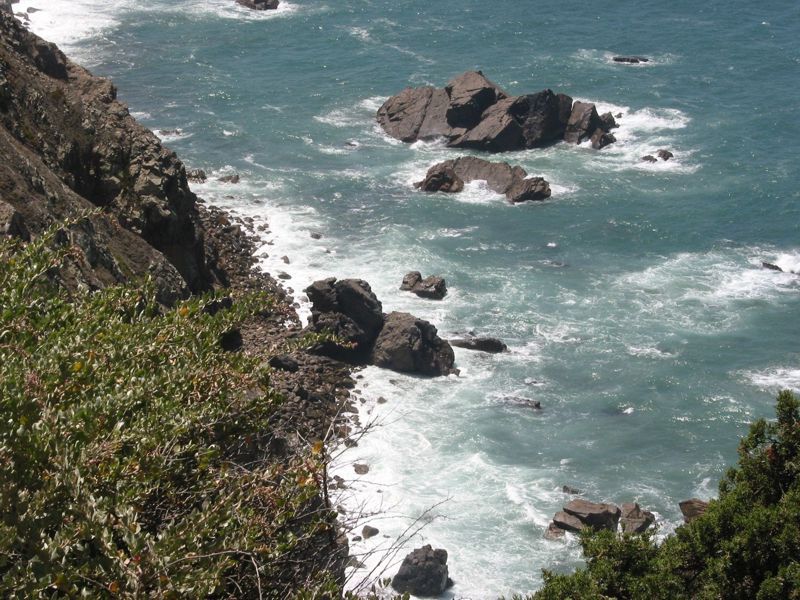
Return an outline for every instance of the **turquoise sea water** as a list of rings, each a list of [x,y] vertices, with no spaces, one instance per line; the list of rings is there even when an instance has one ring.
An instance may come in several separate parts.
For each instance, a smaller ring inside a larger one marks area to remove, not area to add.
[[[422,541],[449,549],[455,597],[484,598],[536,589],[542,568],[571,569],[581,560],[577,542],[555,543],[542,539],[547,523],[567,499],[560,490],[567,483],[596,501],[636,501],[657,513],[662,535],[681,522],[677,502],[690,496],[711,497],[750,420],[772,414],[774,394],[781,386],[800,390],[800,278],[759,268],[762,259],[800,271],[798,166],[799,162],[800,6],[795,2],[623,2],[589,6],[559,2],[463,1],[292,0],[275,13],[252,13],[228,0],[40,1],[31,26],[101,75],[111,76],[134,114],[151,129],[181,130],[164,138],[191,168],[204,168],[212,180],[193,189],[206,200],[270,222],[262,264],[269,272],[287,271],[297,292],[320,276],[361,277],[370,282],[387,310],[406,310],[433,321],[445,336],[469,330],[505,339],[512,351],[499,357],[456,350],[461,375],[431,382],[368,368],[359,382],[363,421],[378,420],[359,446],[340,455],[335,470],[351,483],[338,501],[349,509],[364,508],[363,522],[379,527],[381,536],[351,546],[367,567],[351,573],[353,587],[367,576],[399,538],[403,547],[381,563],[389,566]],[[618,143],[602,151],[564,145],[499,156],[549,180],[554,192],[549,202],[516,206],[475,183],[460,196],[426,195],[412,188],[431,164],[459,154],[436,143],[405,145],[381,134],[373,115],[385,98],[408,85],[441,85],[467,69],[478,69],[513,94],[549,88],[621,113]],[[405,271],[445,275],[451,294],[439,304],[397,291]],[[613,54],[640,54],[653,59],[642,67],[613,64]],[[650,165],[638,159],[663,147],[674,151],[675,160]],[[399,537],[419,516],[427,525],[412,540]],[[533,412],[508,397],[539,399],[544,410]],[[214,178],[235,171],[243,177],[237,185],[218,184]],[[370,474],[356,477],[352,462],[369,462]]]

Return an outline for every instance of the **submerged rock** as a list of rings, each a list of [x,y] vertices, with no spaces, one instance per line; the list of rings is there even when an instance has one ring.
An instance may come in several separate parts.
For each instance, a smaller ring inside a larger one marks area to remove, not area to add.
[[[612,60],[619,63],[634,64],[645,63],[649,62],[649,59],[644,57],[638,56],[614,56]]]
[[[398,572],[392,580],[392,588],[401,593],[408,593],[415,596],[430,597],[438,596],[454,583],[449,578],[447,563],[448,555],[445,549],[433,549],[429,544],[409,553],[404,559]]]
[[[273,10],[278,8],[281,0],[236,0],[237,3],[248,8],[255,10]]]
[[[762,262],[762,267],[766,269],[775,271],[780,272],[784,272],[783,269],[779,266],[775,264],[767,262]],[[0,225],[1,229],[2,225]]]
[[[428,171],[425,179],[414,184],[417,188],[432,192],[443,191],[454,193],[462,191],[465,183],[477,180],[485,181],[488,187],[499,194],[504,194],[513,203],[534,200],[543,200],[550,197],[551,191],[548,182],[540,177],[527,178],[527,172],[519,166],[512,166],[505,162],[491,162],[480,158],[468,156],[446,161],[432,166]]]
[[[499,339],[488,337],[471,337],[469,338],[461,338],[449,340],[451,345],[456,347],[489,353],[501,353],[508,350],[507,345]]]

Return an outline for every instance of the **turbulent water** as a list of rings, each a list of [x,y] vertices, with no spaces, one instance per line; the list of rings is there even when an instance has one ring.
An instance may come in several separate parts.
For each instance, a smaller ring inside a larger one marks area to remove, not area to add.
[[[352,587],[424,542],[448,549],[455,597],[489,598],[538,588],[541,568],[569,570],[581,561],[578,544],[544,541],[544,528],[566,500],[561,486],[579,487],[590,500],[621,502],[635,500],[657,513],[662,535],[681,522],[677,502],[690,496],[711,497],[750,420],[771,414],[777,389],[800,389],[800,277],[760,268],[762,260],[800,271],[798,216],[800,8],[795,1],[625,2],[583,6],[563,2],[479,1],[290,0],[275,12],[253,13],[228,0],[27,0],[18,6],[44,9],[31,15],[31,28],[63,46],[70,56],[114,80],[135,117],[154,130],[175,130],[163,139],[190,167],[206,169],[210,181],[193,189],[206,200],[269,222],[261,259],[266,271],[286,271],[296,292],[322,276],[359,277],[369,280],[387,310],[404,310],[433,321],[445,335],[468,331],[501,337],[512,351],[498,356],[455,350],[461,375],[431,381],[368,368],[359,382],[362,424],[374,419],[372,431],[339,457],[334,471],[349,481],[336,503],[364,513],[352,538],[366,522],[382,530],[377,537],[350,546],[366,567],[350,571]],[[436,143],[402,144],[383,135],[373,118],[383,99],[409,85],[441,85],[467,69],[479,69],[512,94],[550,88],[622,113],[617,143],[601,151],[564,144],[501,156],[552,183],[550,201],[514,206],[477,183],[458,196],[428,195],[412,189],[431,164],[458,154]],[[445,275],[451,292],[443,302],[424,301],[396,289],[408,270]],[[610,58],[619,53],[651,56],[651,62],[637,66],[617,65]],[[662,147],[674,151],[674,160],[652,164],[639,161]],[[219,175],[240,173],[239,184],[218,183]],[[541,401],[542,411],[533,411],[514,397]],[[368,475],[355,475],[354,462],[369,463]]]

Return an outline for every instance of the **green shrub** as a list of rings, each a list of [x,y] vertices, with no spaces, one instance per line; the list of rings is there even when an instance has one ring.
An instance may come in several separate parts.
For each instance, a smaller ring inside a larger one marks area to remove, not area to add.
[[[78,292],[69,297],[50,283],[48,276],[70,250],[50,250],[55,230],[26,245],[0,238],[0,572],[1,597],[126,597],[130,598],[283,597],[304,573],[300,563],[310,539],[332,533],[332,514],[320,503],[321,453],[318,444],[299,455],[272,462],[264,450],[281,397],[271,389],[264,359],[222,351],[219,338],[254,311],[268,309],[272,300],[262,294],[238,298],[232,309],[210,314],[204,309],[211,297],[195,298],[169,310],[156,304],[153,286],[111,288],[92,293]],[[335,587],[325,572],[306,585]]]
[[[658,547],[650,535],[620,537],[610,532],[587,534],[581,538],[587,566],[568,576],[544,572],[545,585],[533,598],[547,600],[574,598],[665,599],[727,599],[756,600],[800,599],[800,421],[799,402],[791,392],[783,391],[777,397],[777,421],[757,420],[740,444],[738,466],[729,470],[719,485],[719,499],[711,502],[706,513],[689,524],[683,525]]]

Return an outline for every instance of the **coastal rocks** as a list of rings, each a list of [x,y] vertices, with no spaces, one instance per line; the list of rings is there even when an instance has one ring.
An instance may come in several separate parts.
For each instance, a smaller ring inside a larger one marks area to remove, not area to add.
[[[278,0],[236,0],[237,3],[248,8],[256,10],[273,10],[278,8],[280,1]]]
[[[775,264],[767,262],[762,262],[761,264],[764,269],[770,270],[778,272],[784,272],[782,268]],[[0,216],[0,227],[0,232],[2,232],[2,216]],[[0,211],[3,210],[0,206]],[[0,215],[3,214],[0,212]]]
[[[385,323],[375,343],[371,357],[371,363],[377,366],[408,373],[418,373],[430,376],[446,375],[454,372],[454,352],[447,342],[438,337],[436,328],[426,321],[417,318],[407,313],[393,312],[386,316]]]
[[[392,586],[398,593],[408,593],[415,596],[430,597],[438,596],[454,583],[449,578],[447,563],[448,555],[445,549],[434,549],[429,544],[413,551],[406,556],[400,568],[392,581]]]
[[[558,141],[564,137],[573,114],[573,102],[571,97],[546,89],[536,93],[511,97],[479,71],[469,71],[455,78],[443,89],[430,87],[408,88],[389,98],[379,109],[376,116],[378,122],[388,135],[406,142],[444,137],[449,147],[471,149],[492,152],[501,152],[541,147]],[[576,120],[573,137],[577,135],[576,143],[585,138],[590,138],[598,127],[607,133],[610,126],[599,118],[594,110],[595,119],[582,124],[590,130],[583,134],[577,129],[581,124]],[[613,137],[602,140],[607,144],[613,141]]]
[[[332,333],[347,343],[349,347],[331,342],[323,344],[323,353],[333,358],[344,360],[355,358],[364,358],[370,350],[383,326],[382,305],[370,288],[369,284],[363,280],[349,279],[337,281],[335,277],[313,282],[305,291],[312,304],[311,326],[314,331]]]
[[[600,119],[594,104],[577,101],[574,103],[564,135],[564,140],[569,143],[579,144],[585,139],[592,137],[595,131],[599,129],[602,131],[604,124]]]
[[[679,503],[680,510],[684,517],[684,522],[689,523],[701,516],[705,513],[708,507],[708,502],[693,497],[692,499],[686,500]]]
[[[642,533],[652,526],[655,521],[654,513],[643,509],[636,503],[624,503],[621,508],[614,504],[590,502],[582,499],[573,499],[556,514],[545,533],[546,540],[558,540],[563,538],[566,532],[577,533],[588,528],[596,530],[608,530],[616,532],[620,526],[623,533]],[[571,494],[580,493],[576,489],[565,486],[563,492]]]
[[[24,222],[22,214],[9,204],[0,199],[0,235],[7,235],[19,238],[25,241],[30,241],[30,234]]]
[[[653,513],[649,511],[641,509],[638,503],[623,503],[621,510],[621,515],[620,522],[623,533],[641,533],[647,530],[655,521],[655,517]]]
[[[644,57],[638,56],[615,56],[611,59],[616,63],[635,64],[645,63],[649,62],[649,59]]]
[[[414,184],[417,188],[430,192],[441,191],[453,193],[463,191],[464,183],[476,180],[485,181],[488,187],[499,194],[504,194],[513,203],[531,200],[543,200],[550,197],[551,191],[548,182],[540,177],[527,178],[527,172],[519,166],[512,166],[504,162],[491,162],[480,158],[468,156],[439,163],[429,169],[425,179]]]
[[[564,507],[564,511],[580,520],[584,525],[597,529],[603,529],[616,530],[621,515],[621,511],[619,507],[613,504],[599,503],[595,503],[580,499],[576,499],[571,501]]]
[[[205,183],[207,179],[207,175],[205,171],[201,169],[196,169],[192,170],[186,172],[187,179],[191,182],[200,183]]]
[[[364,540],[369,539],[379,534],[381,532],[377,528],[367,525],[362,528],[362,536]]]
[[[310,330],[320,333],[332,333],[345,343],[326,342],[316,347],[316,352],[340,360],[361,363],[367,363],[401,372],[414,373],[430,376],[446,375],[454,372],[454,355],[450,344],[438,337],[436,328],[428,322],[406,313],[383,314],[381,304],[366,281],[353,279],[337,281],[335,277],[315,282],[305,290],[312,306]]]
[[[501,353],[507,351],[508,349],[505,343],[498,339],[489,337],[469,337],[449,340],[450,344],[453,346],[475,351],[490,353]]]
[[[423,279],[420,272],[414,271],[405,275],[399,289],[402,291],[408,291],[412,292],[418,296],[424,298],[439,300],[443,299],[447,292],[446,282],[442,277],[436,276],[430,276]]]
[[[674,157],[674,155],[671,151],[664,149],[659,149],[656,154],[662,161],[667,161]],[[658,161],[658,159],[652,155],[646,155],[641,158],[641,160],[647,162],[654,163]]]

